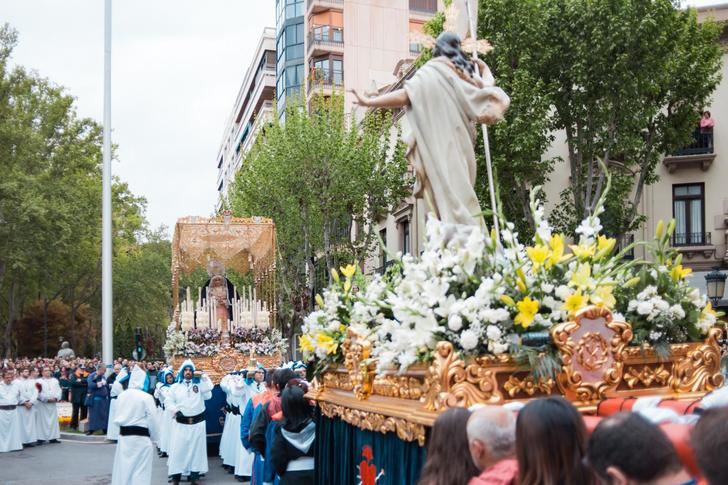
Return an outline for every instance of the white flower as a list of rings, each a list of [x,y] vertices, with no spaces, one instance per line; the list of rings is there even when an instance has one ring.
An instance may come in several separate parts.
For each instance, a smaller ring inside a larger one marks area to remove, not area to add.
[[[637,308],[636,309],[638,314],[643,315],[648,315],[652,312],[653,308],[653,304],[649,301],[642,301],[637,304]]]
[[[560,285],[560,286],[556,288],[555,293],[556,297],[563,301],[564,301],[570,296],[572,292],[571,290],[568,286],[564,285]]]
[[[554,285],[547,283],[545,283],[541,285],[541,288],[544,293],[551,293],[554,289]]]
[[[499,340],[502,336],[502,332],[500,328],[494,325],[489,325],[486,329],[486,334],[488,339],[491,340]]]
[[[460,338],[460,343],[463,349],[467,351],[476,348],[478,344],[478,337],[474,331],[470,330],[466,330],[461,333]]]
[[[669,309],[669,315],[671,319],[676,320],[680,320],[684,318],[685,318],[685,314],[684,310],[681,305],[677,304],[673,304]]]
[[[451,314],[448,319],[448,328],[453,331],[455,332],[459,331],[462,327],[462,319],[459,315],[455,314]]]

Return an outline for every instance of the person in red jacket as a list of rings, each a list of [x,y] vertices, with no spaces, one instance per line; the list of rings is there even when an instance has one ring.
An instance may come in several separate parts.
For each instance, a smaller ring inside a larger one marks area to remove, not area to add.
[[[516,421],[512,412],[500,406],[486,406],[473,412],[468,421],[467,428],[468,444],[473,461],[481,472],[480,475],[471,479],[468,485],[516,485],[518,475],[518,465],[515,457]]]

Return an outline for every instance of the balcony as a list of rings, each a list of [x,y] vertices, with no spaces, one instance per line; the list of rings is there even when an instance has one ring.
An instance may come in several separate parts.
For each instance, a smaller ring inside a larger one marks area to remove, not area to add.
[[[691,268],[695,271],[699,271],[708,270],[716,264],[716,246],[712,244],[711,238],[712,232],[697,232],[695,233],[675,233],[671,238],[671,245],[680,252],[684,256],[685,260],[683,264]]]
[[[325,25],[314,26],[308,36],[308,51],[309,55],[317,56],[329,53],[336,53],[343,54],[344,50],[344,33],[343,28]]]
[[[701,232],[695,233],[674,233],[671,239],[671,245],[674,247],[701,246],[710,245],[712,233],[708,232],[705,233]]]
[[[437,11],[437,0],[409,0],[409,9],[410,17],[419,20],[429,20]]]
[[[689,145],[678,150],[664,159],[663,164],[667,169],[669,173],[673,173],[678,169],[694,167],[698,167],[703,171],[707,171],[710,167],[716,156],[714,152],[713,137],[713,131],[709,132],[701,133],[697,127],[693,133],[693,142]]]
[[[307,0],[306,6],[307,8],[307,16],[313,13],[317,13],[331,9],[343,9],[344,4],[344,0]]]
[[[334,91],[343,89],[344,84],[342,71],[338,71],[323,69],[316,69],[311,72],[308,81],[308,96],[311,96],[314,92],[325,95],[325,96],[333,94]]]

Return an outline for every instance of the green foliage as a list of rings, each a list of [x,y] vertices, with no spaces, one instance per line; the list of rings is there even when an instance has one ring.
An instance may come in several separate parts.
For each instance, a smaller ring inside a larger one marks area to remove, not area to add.
[[[389,113],[377,113],[366,117],[360,125],[349,123],[344,114],[342,96],[313,99],[311,114],[301,101],[292,99],[287,102],[284,124],[275,114],[271,124],[259,138],[245,160],[230,196],[230,205],[235,215],[271,217],[276,223],[278,250],[278,308],[280,320],[291,336],[304,315],[310,310],[315,274],[322,273],[327,275],[341,264],[364,260],[377,243],[374,221],[380,220],[411,192],[411,180],[406,176],[407,164],[404,155],[405,147],[399,140]]]
[[[90,119],[78,117],[71,96],[50,81],[18,66],[10,68],[9,59],[17,40],[17,34],[9,25],[0,27],[0,178],[0,326],[3,336],[0,353],[7,355],[14,353],[23,337],[16,327],[22,315],[41,315],[28,325],[35,326],[34,338],[41,334],[44,343],[43,351],[54,355],[57,345],[53,328],[62,329],[64,337],[80,352],[96,352],[99,348],[101,264],[101,160],[102,131],[99,124]],[[156,271],[145,273],[126,265],[140,264],[128,255],[136,251],[146,228],[144,199],[133,195],[126,184],[115,179],[113,186],[113,219],[115,284],[122,284],[123,290],[115,294],[114,317],[121,322],[134,320],[135,325],[164,325],[169,306],[161,291],[148,290],[160,299],[145,298],[139,306],[147,316],[128,314],[131,304],[127,301],[158,284]],[[33,351],[37,351],[37,342],[26,342]],[[161,282],[168,286],[170,278],[166,276]]]

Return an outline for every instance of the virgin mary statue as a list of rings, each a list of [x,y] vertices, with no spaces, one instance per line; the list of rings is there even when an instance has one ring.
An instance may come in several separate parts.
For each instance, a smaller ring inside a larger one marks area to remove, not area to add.
[[[364,97],[353,91],[359,105],[367,107],[405,108],[408,128],[404,130],[404,139],[408,146],[407,156],[416,173],[415,196],[426,200],[443,223],[484,226],[480,205],[474,189],[476,177],[476,162],[474,144],[476,132],[474,123],[493,124],[502,119],[511,101],[503,90],[495,86],[489,69],[483,62],[470,60],[463,50],[458,33],[444,32],[437,38],[432,59],[419,69],[412,79],[406,81],[403,88],[377,97]]]

